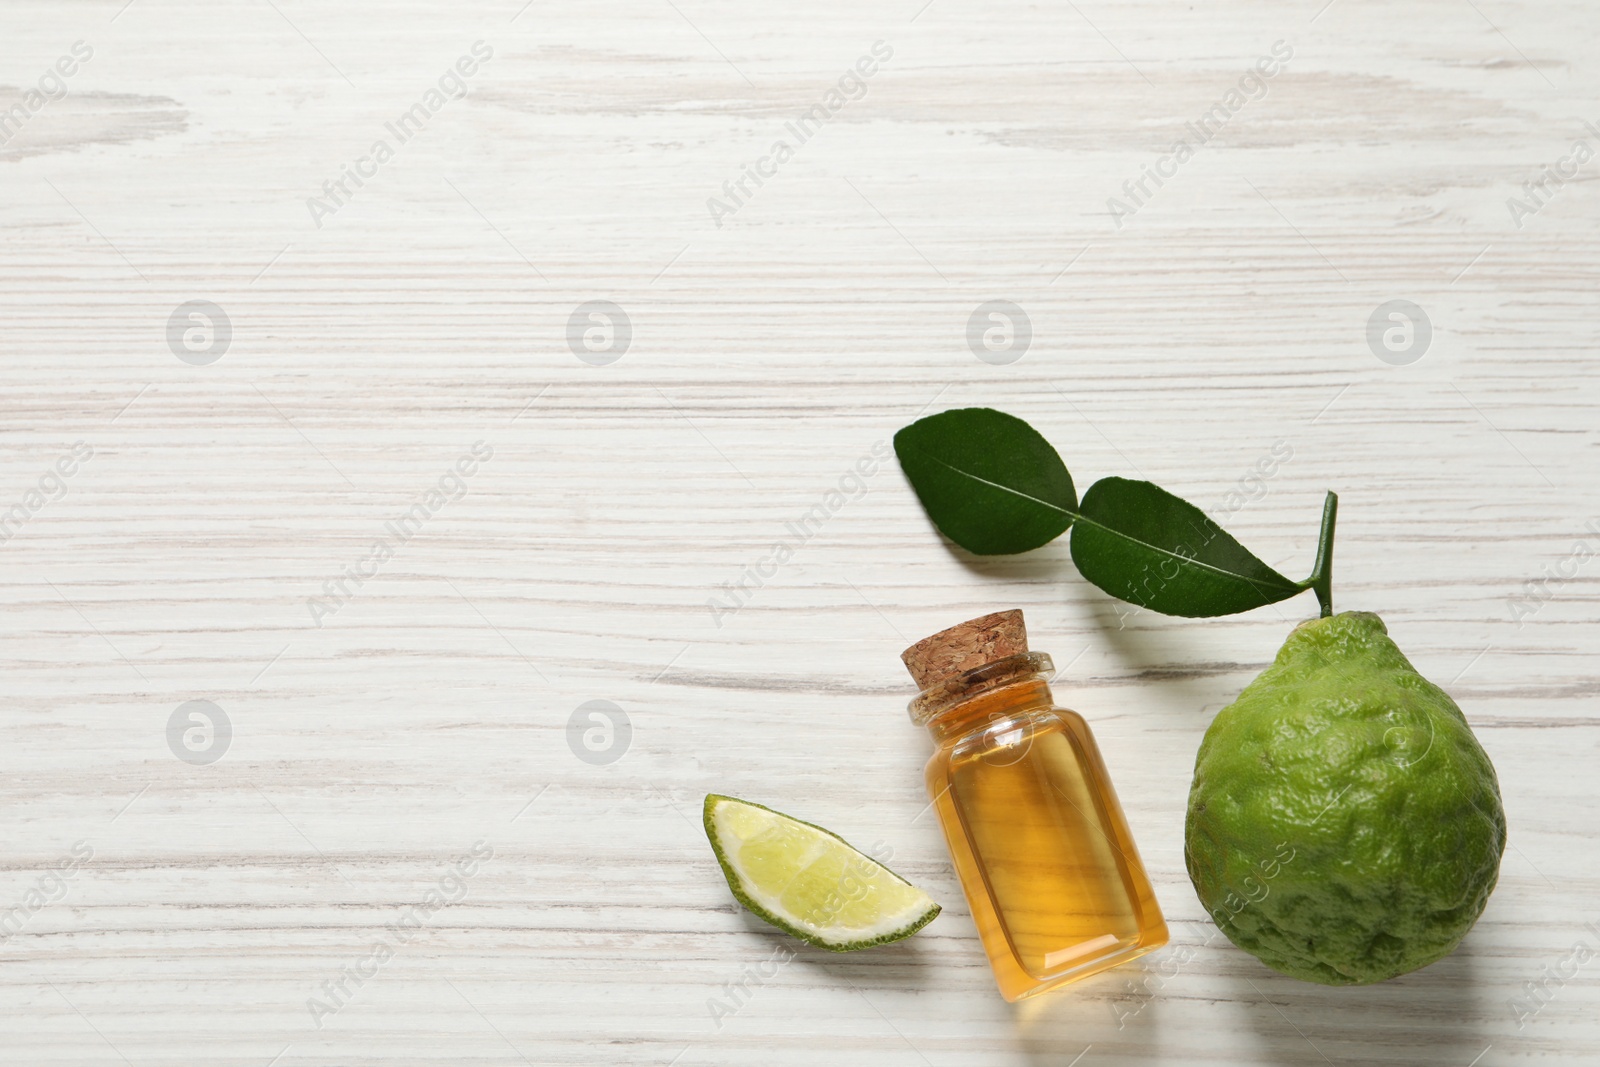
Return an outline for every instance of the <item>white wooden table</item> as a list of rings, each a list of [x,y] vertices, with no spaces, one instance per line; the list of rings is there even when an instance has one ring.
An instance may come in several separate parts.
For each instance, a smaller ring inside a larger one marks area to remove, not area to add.
[[[0,152],[0,512],[11,516],[0,551],[0,909],[0,1062],[23,1065],[704,1064],[1582,1064],[1600,1061],[1598,962],[1563,964],[1579,942],[1598,954],[1596,582],[1600,161],[1575,161],[1523,212],[1506,204],[1581,139],[1600,149],[1596,14],[1581,0],[1249,3],[877,1],[777,6],[707,0],[327,5],[300,0],[12,0],[0,12],[0,101],[17,106]],[[893,463],[882,466],[734,613],[707,607],[869,454],[922,411],[990,404],[1027,418],[1057,444],[1079,481],[1141,475],[1227,516],[1228,529],[1294,577],[1309,569],[1324,489],[1342,493],[1336,604],[1379,611],[1422,671],[1454,692],[1499,769],[1511,833],[1498,891],[1457,954],[1377,988],[1329,989],[1280,978],[1215,935],[1182,870],[1182,819],[1193,755],[1208,720],[1262,667],[1312,598],[1209,623],[1125,612],[1076,576],[1062,541],[1024,558],[965,560],[940,543]],[[959,619],[1016,605],[1064,670],[1056,692],[1093,722],[1174,933],[1172,950],[1029,1005],[998,999],[919,782],[928,742],[905,719],[901,647]],[[911,942],[844,958],[803,949],[719,1022],[708,1005],[786,942],[733,905],[698,825],[705,791],[744,795],[885,847],[946,912]],[[629,725],[588,735],[568,724],[588,701],[610,701]],[[1027,331],[981,316],[969,346],[969,317],[997,299],[1023,310]],[[1227,99],[1278,41],[1288,61]],[[1397,299],[1422,309],[1415,321],[1368,319]],[[1293,451],[1268,480],[1247,479],[1274,447]],[[1512,1001],[1543,980],[1539,1011],[1520,1019]]]

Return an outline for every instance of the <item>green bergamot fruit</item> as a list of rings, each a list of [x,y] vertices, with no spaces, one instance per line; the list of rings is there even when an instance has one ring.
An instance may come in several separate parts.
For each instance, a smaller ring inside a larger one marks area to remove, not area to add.
[[[1482,912],[1496,881],[1507,832],[1494,768],[1452,698],[1417,673],[1373,613],[1348,612],[1303,623],[1291,633],[1273,663],[1215,718],[1199,749],[1187,812],[1185,863],[1200,900],[1230,941],[1285,975],[1329,985],[1370,984],[1425,967],[1453,951]]]

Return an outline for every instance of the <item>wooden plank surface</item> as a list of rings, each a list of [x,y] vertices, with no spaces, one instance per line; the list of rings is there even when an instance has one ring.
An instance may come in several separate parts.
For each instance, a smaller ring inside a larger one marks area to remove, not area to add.
[[[0,947],[0,1062],[34,1065],[665,1064],[1582,1064],[1600,1059],[1595,963],[1572,963],[1575,944],[1600,955],[1595,646],[1600,500],[1595,486],[1600,200],[1573,143],[1600,149],[1593,6],[1473,0],[1031,4],[950,0],[814,5],[655,0],[603,5],[14,0],[0,12],[0,146],[0,513],[12,515],[1,552],[0,908],[19,908]],[[1323,490],[1341,492],[1337,603],[1380,612],[1420,669],[1455,694],[1500,771],[1512,842],[1485,918],[1446,962],[1375,988],[1329,990],[1277,976],[1215,934],[1183,873],[1182,816],[1195,749],[1210,718],[1267,662],[1311,598],[1207,623],[1126,611],[1076,577],[1063,543],[1013,559],[967,559],[940,543],[892,462],[847,477],[919,412],[982,403],[1024,416],[1056,443],[1082,484],[1109,473],[1148,478],[1221,513],[1232,532],[1290,574],[1310,567]],[[1174,933],[1172,949],[1030,1005],[999,1001],[920,786],[928,744],[905,719],[901,647],[953,621],[1014,605],[1064,669],[1055,692],[1092,722]],[[889,849],[947,910],[912,942],[840,959],[804,948],[723,1020],[709,1006],[786,943],[731,903],[697,822],[705,791],[747,796]],[[841,486],[849,499],[734,612],[709,607],[804,514]],[[1368,345],[1369,318],[1396,299],[1423,309],[1432,337],[1419,359]],[[996,353],[968,343],[974,311],[1000,299],[1026,313],[1027,350]],[[627,715],[598,760],[568,724],[593,700]],[[182,744],[193,701],[212,701],[232,735],[196,733]],[[577,313],[594,300],[621,308],[610,327]],[[1515,1007],[1543,982],[1537,1014]]]

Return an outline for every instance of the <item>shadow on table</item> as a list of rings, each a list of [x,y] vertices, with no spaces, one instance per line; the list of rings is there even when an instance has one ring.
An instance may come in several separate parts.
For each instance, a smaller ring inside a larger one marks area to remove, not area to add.
[[[1126,1063],[1155,1063],[1161,1055],[1159,1020],[1163,1013],[1162,997],[1142,995],[1140,988],[1151,972],[1148,958],[1011,1005],[1019,1042],[1030,1063],[1041,1067],[1070,1067],[1082,1058],[1088,1067],[1106,1062],[1108,1056]]]
[[[741,908],[741,919],[751,932],[759,935],[771,945],[774,960],[782,960],[785,951],[794,953],[783,966],[798,966],[826,974],[833,982],[869,991],[880,988],[899,990],[925,988],[928,983],[925,970],[929,965],[926,945],[919,945],[917,937],[877,947],[865,952],[837,953],[811,945],[778,930]]]
[[[1066,537],[1041,548],[1021,554],[985,556],[972,553],[954,543],[939,532],[939,537],[952,558],[973,574],[989,581],[1022,582],[1066,581],[1077,577],[1072,563]]]
[[[1463,1067],[1476,1062],[1507,1028],[1494,1014],[1498,1006],[1481,987],[1479,969],[1469,939],[1455,954],[1419,972],[1367,987],[1327,987],[1281,976],[1239,952],[1225,962],[1224,974],[1179,973],[1150,993],[1144,992],[1151,969],[1130,965],[1014,1007],[1019,1043],[1035,1067],[1068,1067],[1089,1047],[1084,1065],[1114,1063],[1270,1064],[1274,1067],[1317,1067],[1383,1064],[1410,1067]]]
[[[884,989],[894,991],[916,990],[927,987],[928,956],[913,937],[903,941],[876,947],[865,953],[836,953],[803,944],[796,944],[796,964],[827,975],[830,980],[865,991]]]
[[[1495,1006],[1479,984],[1478,962],[1469,944],[1464,944],[1455,954],[1423,970],[1371,986],[1329,987],[1300,982],[1255,966],[1260,976],[1228,979],[1233,998],[1250,1007],[1245,1013],[1264,1047],[1276,1052],[1273,1062],[1311,1067],[1329,1062],[1360,1064],[1392,1063],[1430,1067],[1463,1067],[1476,1061],[1503,1030],[1492,1017]]]
[[[1197,665],[1195,669],[1209,674],[1248,670],[1252,676],[1271,662],[1282,639],[1305,614],[1296,612],[1297,604],[1277,606],[1287,618],[1278,641],[1259,649],[1259,658],[1248,664],[1216,662],[1218,644],[1212,628],[1219,624],[1218,620],[1164,615],[1112,598],[1083,582],[1087,596],[1094,596],[1090,608],[1115,656],[1127,670],[1153,672],[1168,670],[1187,673],[1188,665]]]

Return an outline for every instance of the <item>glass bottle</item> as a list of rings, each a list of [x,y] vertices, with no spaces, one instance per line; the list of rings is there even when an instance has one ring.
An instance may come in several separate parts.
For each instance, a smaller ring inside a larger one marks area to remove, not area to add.
[[[1079,714],[1055,705],[1046,678],[1054,667],[1047,654],[1028,651],[1022,612],[1015,610],[984,616],[936,634],[907,649],[902,658],[922,691],[909,705],[913,721],[928,728],[937,748],[926,766],[925,779],[974,920],[1003,997],[1012,1002],[1088,976],[1152,951],[1167,943],[1169,933],[1089,727]]]

